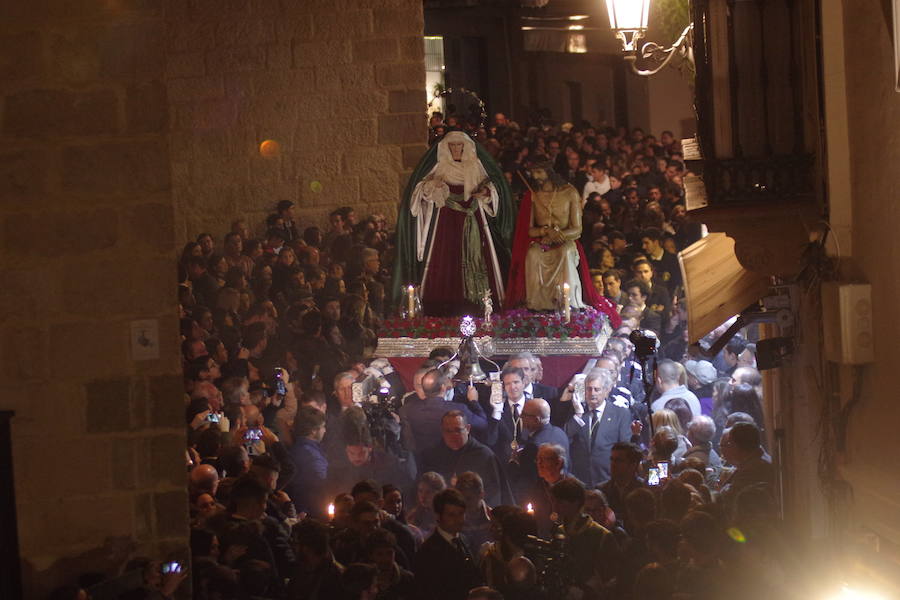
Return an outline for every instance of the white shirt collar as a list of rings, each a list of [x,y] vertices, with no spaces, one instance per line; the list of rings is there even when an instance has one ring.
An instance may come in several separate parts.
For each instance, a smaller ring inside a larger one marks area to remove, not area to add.
[[[524,393],[523,395],[519,400],[515,402],[510,399],[507,400],[511,410],[516,405],[519,409],[520,415],[523,408],[525,401]]]
[[[603,414],[604,409],[605,410],[606,401],[605,398],[597,408],[596,410],[597,412],[598,418],[601,418]],[[592,410],[586,407],[586,412],[588,413],[592,412]]]
[[[533,384],[534,383],[529,383],[525,388],[523,392],[523,398],[526,396],[534,397]]]

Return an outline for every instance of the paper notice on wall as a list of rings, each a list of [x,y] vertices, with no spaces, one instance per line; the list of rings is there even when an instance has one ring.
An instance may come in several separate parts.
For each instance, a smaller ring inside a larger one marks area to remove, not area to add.
[[[685,161],[690,160],[702,160],[699,143],[696,137],[688,138],[681,141],[683,157]]]
[[[131,348],[132,360],[138,361],[147,360],[154,360],[159,358],[159,343],[158,320],[154,319],[132,321],[130,327]]]
[[[708,205],[708,200],[705,185],[701,177],[694,175],[688,175],[683,179],[685,191],[686,209],[689,211],[705,207]]]

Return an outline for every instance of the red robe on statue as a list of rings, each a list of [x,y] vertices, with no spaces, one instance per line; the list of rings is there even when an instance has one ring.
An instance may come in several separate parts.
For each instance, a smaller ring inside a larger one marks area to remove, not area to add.
[[[482,311],[481,307],[464,298],[463,270],[461,249],[464,242],[462,231],[467,214],[442,206],[437,224],[434,229],[429,259],[434,255],[436,259],[428,260],[422,302],[426,314],[433,316],[451,316]],[[483,233],[485,229],[481,213],[476,211],[475,215],[481,235],[481,250],[485,265],[492,264],[491,239]],[[493,269],[488,266],[487,275],[494,302],[499,297]],[[463,186],[449,185],[452,194],[463,194]],[[474,200],[469,199],[461,203],[469,208]]]
[[[531,191],[524,194],[519,208],[512,248],[512,255],[506,291],[506,300],[504,308],[510,310],[518,307],[525,302],[526,291],[525,272],[525,262],[527,253],[532,241],[528,234],[531,223]],[[610,321],[611,326],[615,329],[621,325],[621,319],[615,305],[610,300],[599,294],[593,285],[587,260],[581,242],[576,239],[575,243],[579,254],[579,269],[584,303],[591,306],[607,315]]]

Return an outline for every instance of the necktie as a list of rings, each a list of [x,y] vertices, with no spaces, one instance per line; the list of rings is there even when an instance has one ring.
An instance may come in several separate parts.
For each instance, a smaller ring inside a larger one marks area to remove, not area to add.
[[[518,440],[520,433],[520,414],[518,404],[514,404],[513,407],[514,434],[515,439]]]
[[[454,545],[459,553],[464,559],[468,559],[468,553],[466,548],[462,541],[460,537],[456,537],[453,541]]]
[[[595,409],[591,411],[590,434],[591,441],[593,442],[597,431],[600,418],[598,411]]]

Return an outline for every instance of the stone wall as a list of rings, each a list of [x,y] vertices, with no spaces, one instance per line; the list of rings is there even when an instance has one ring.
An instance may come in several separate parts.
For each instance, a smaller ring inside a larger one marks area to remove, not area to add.
[[[36,597],[74,573],[113,569],[135,553],[157,556],[185,550],[187,533],[183,415],[174,280],[175,243],[169,152],[162,3],[149,0],[37,0],[0,3],[0,283],[0,409],[16,410],[12,426],[19,534],[27,597]],[[146,318],[158,325],[157,357],[138,361],[131,350],[131,323]]]
[[[252,227],[258,227],[280,199],[294,200],[302,225],[326,223],[328,211],[338,206],[351,205],[362,215],[378,210],[393,218],[408,171],[426,148],[422,2],[418,0],[309,0],[282,2],[271,0],[200,0],[170,4],[166,19],[167,83],[172,126],[172,171],[176,213],[176,233],[180,239],[195,238],[200,231],[210,231],[220,240],[232,220],[245,216]]]
[[[202,229],[221,234],[239,216],[258,224],[279,199],[294,199],[304,223],[321,222],[332,206],[355,205],[362,213],[378,210],[393,216],[405,175],[425,149],[422,5],[418,0],[181,0],[34,0],[0,3],[0,299],[0,409],[14,409],[13,446],[20,544],[28,598],[38,596],[75,573],[112,570],[137,553],[156,557],[184,552],[187,532],[183,414],[174,280],[176,247]],[[154,341],[149,352],[132,337]]]

